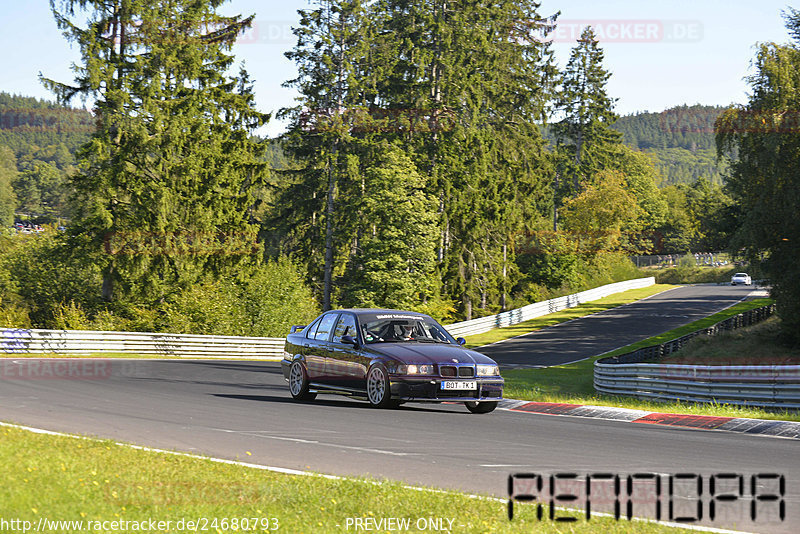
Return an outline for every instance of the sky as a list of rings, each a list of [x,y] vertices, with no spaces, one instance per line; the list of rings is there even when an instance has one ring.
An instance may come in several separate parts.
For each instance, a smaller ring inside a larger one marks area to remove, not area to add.
[[[613,74],[607,86],[610,96],[617,98],[616,111],[622,115],[643,111],[657,112],[681,104],[728,105],[747,102],[747,79],[758,41],[786,43],[789,39],[780,13],[789,6],[784,0],[541,0],[540,14],[548,15],[561,11],[559,28],[554,36],[554,48],[561,67],[565,65],[582,27],[589,24],[596,28],[605,54],[605,67]],[[66,41],[56,26],[47,0],[0,0],[0,91],[49,99],[54,98],[38,81],[39,73],[54,80],[69,82],[74,78],[69,65],[80,60],[78,48]],[[283,82],[295,76],[294,64],[283,56],[295,43],[290,29],[298,20],[297,10],[310,7],[309,0],[232,0],[220,8],[223,14],[255,15],[254,28],[239,39],[233,50],[238,60],[242,60],[255,83],[257,104],[261,111],[272,113],[292,104],[297,95],[293,89],[282,87]],[[274,120],[260,133],[274,137],[282,132],[286,125]]]

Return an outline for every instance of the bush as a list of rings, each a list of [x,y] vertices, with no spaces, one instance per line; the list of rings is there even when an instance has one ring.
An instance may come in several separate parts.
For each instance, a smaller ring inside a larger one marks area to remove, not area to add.
[[[67,304],[59,303],[54,310],[54,319],[53,328],[63,330],[87,330],[91,329],[89,319],[86,313],[81,306],[72,301]]]
[[[298,269],[291,261],[285,258],[279,258],[260,267],[247,278],[242,286],[241,300],[243,301],[249,322],[248,329],[253,336],[281,337],[285,336],[293,324],[307,324],[319,314],[319,308],[310,289],[306,286]]]
[[[663,284],[684,284],[707,283],[729,283],[732,275],[742,269],[735,267],[703,267],[699,266],[685,267],[680,266],[650,271],[648,272],[656,278],[656,283]]]
[[[575,293],[592,288],[617,282],[650,276],[635,266],[626,255],[615,253],[600,253],[594,255],[586,256],[570,255],[546,257],[535,259],[524,259],[520,264],[521,269],[526,275],[515,289],[511,307],[516,308],[532,303]]]
[[[258,265],[251,265],[234,274],[218,277],[209,276],[183,289],[177,289],[162,301],[151,303],[124,301],[105,303],[99,298],[102,279],[100,269],[86,260],[74,257],[65,239],[55,233],[26,236],[0,236],[0,325],[7,327],[83,330],[149,331],[246,336],[284,336],[292,324],[306,323],[318,315],[317,304],[294,264],[284,258]]]
[[[51,328],[56,327],[56,317],[58,313],[64,313],[64,303],[71,303],[83,310],[91,310],[98,306],[101,277],[99,268],[89,265],[78,264],[70,259],[71,249],[62,237],[51,233],[26,237],[17,236],[13,239],[20,239],[3,257],[3,263],[13,283],[5,288],[8,293],[13,292],[28,308],[31,322],[38,327]]]
[[[194,334],[246,335],[246,313],[238,297],[239,289],[234,282],[228,279],[208,280],[191,286],[170,296],[160,308],[159,331]]]
[[[233,278],[209,279],[172,295],[160,309],[161,330],[178,333],[210,334],[244,336],[283,337],[293,324],[306,324],[318,315],[319,310],[310,290],[305,286],[297,269],[290,260],[282,258],[250,269]]]
[[[0,327],[7,328],[31,328],[31,323],[27,308],[20,304],[15,302],[6,302],[0,297]]]

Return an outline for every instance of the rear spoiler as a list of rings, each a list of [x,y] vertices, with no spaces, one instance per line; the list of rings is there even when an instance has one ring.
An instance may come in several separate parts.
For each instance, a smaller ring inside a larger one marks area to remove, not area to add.
[[[290,329],[290,334],[291,334],[295,333],[304,329],[307,325],[292,325]]]

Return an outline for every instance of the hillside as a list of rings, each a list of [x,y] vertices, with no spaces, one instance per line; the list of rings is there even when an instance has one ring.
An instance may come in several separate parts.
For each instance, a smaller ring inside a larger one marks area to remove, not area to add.
[[[32,216],[39,222],[53,222],[68,215],[68,204],[69,188],[67,176],[75,167],[75,151],[87,141],[94,128],[94,117],[86,110],[65,107],[43,100],[0,92],[0,147],[7,147],[4,158],[13,160],[9,167],[16,167],[17,172],[10,181],[17,199],[13,211]]]
[[[683,105],[657,113],[644,112],[621,117],[613,127],[622,133],[624,141],[628,146],[644,151],[652,155],[663,179],[661,185],[695,182],[698,178],[705,177],[713,183],[722,184],[725,170],[717,161],[714,133],[714,122],[725,108],[721,107],[696,105],[692,106]]]
[[[0,206],[0,212],[6,210],[30,216],[35,222],[46,223],[69,217],[68,201],[70,190],[68,175],[76,169],[75,153],[89,138],[95,127],[95,117],[87,110],[61,106],[52,102],[31,97],[13,95],[0,91],[0,162],[5,165],[4,169],[16,167],[16,172],[10,181],[17,201],[13,207]],[[269,144],[266,158],[272,168],[287,168],[289,164],[278,142],[266,140]],[[0,202],[9,202],[1,193]]]
[[[74,170],[76,150],[89,139],[94,127],[94,116],[84,109],[67,108],[48,101],[0,92],[0,147],[8,147],[13,154],[18,172],[12,182],[17,201],[14,210],[18,213],[30,214],[43,223],[69,216],[67,199],[69,195],[68,174]],[[721,185],[725,171],[717,161],[714,137],[714,121],[725,108],[695,105],[675,107],[660,113],[645,112],[621,117],[613,127],[622,133],[625,144],[651,155],[662,177],[661,186],[682,183],[692,184],[702,177]],[[285,168],[288,164],[278,142],[271,141],[267,156],[272,168]],[[550,132],[545,131],[545,137],[551,138]]]

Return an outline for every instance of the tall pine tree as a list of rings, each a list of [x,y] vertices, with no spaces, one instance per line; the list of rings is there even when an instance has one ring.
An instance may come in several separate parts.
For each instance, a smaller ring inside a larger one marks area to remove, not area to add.
[[[489,5],[479,1],[453,2],[438,0],[410,2],[386,0],[378,3],[387,32],[398,45],[392,71],[378,91],[388,105],[424,117],[426,129],[397,131],[395,135],[416,155],[417,167],[429,175],[429,192],[438,200],[441,232],[438,246],[445,291],[459,302],[463,316],[470,318],[474,307],[504,306],[513,260],[514,235],[541,218],[542,204],[548,202],[545,194],[547,181],[541,138],[536,125],[552,95],[552,55],[548,44],[542,40],[540,32],[553,24],[537,14],[538,3],[525,0],[495,2]]]
[[[392,160],[380,146],[401,146],[424,179],[425,195],[434,199],[438,216],[437,265],[443,299],[457,301],[462,315],[470,318],[475,306],[487,310],[505,307],[507,294],[514,281],[514,246],[517,235],[540,224],[551,203],[549,195],[550,170],[537,124],[545,115],[555,76],[550,46],[540,38],[554,23],[538,15],[539,4],[531,0],[504,0],[489,4],[476,0],[455,3],[447,0],[380,0],[370,3],[353,0],[329,0],[302,14],[297,47],[287,55],[297,63],[300,76],[288,83],[300,89],[300,105],[288,113],[293,122],[286,142],[299,165],[286,175],[286,183],[275,205],[275,227],[284,237],[283,246],[309,258],[310,274],[320,286],[324,306],[331,306],[337,280],[348,266],[344,282],[352,279],[353,266],[364,269],[365,247],[373,233],[365,217],[368,204],[373,213],[382,213],[360,197],[373,195],[369,182],[378,160],[388,165]],[[412,236],[419,225],[409,224],[403,229]],[[393,209],[384,198],[384,211]]]
[[[611,74],[603,68],[604,54],[592,28],[588,26],[582,33],[577,45],[572,51],[567,65],[563,73],[556,110],[564,116],[554,125],[557,143],[559,182],[556,194],[557,199],[577,194],[589,183],[596,172],[613,166],[613,147],[621,142],[621,134],[610,127],[618,119],[613,110],[615,100],[608,95],[606,86]]]
[[[292,121],[284,145],[298,163],[297,167],[285,173],[286,182],[277,197],[273,227],[285,236],[283,247],[287,253],[298,253],[307,260],[310,278],[321,294],[323,309],[331,309],[336,275],[341,274],[347,259],[346,244],[353,234],[353,206],[357,200],[357,184],[360,180],[352,174],[359,169],[357,149],[353,136],[353,123],[358,117],[356,110],[366,105],[368,88],[365,83],[371,43],[369,22],[363,0],[318,0],[314,9],[301,11],[300,25],[294,30],[298,43],[286,56],[297,64],[299,76],[284,85],[297,88],[300,94],[298,106],[281,112]]]
[[[197,280],[206,273],[218,273],[242,263],[254,251],[256,226],[251,223],[250,211],[254,203],[253,190],[263,182],[266,170],[261,160],[265,147],[252,139],[251,132],[269,119],[256,110],[250,82],[243,67],[234,75],[229,73],[235,59],[230,52],[237,36],[251,24],[252,18],[220,16],[217,12],[224,0],[157,0],[146,2],[131,0],[67,0],[61,9],[52,1],[53,14],[67,38],[77,43],[83,58],[73,86],[43,79],[63,103],[76,95],[93,100],[98,129],[79,153],[81,172],[73,177],[79,208],[70,231],[103,268],[103,297],[111,302],[126,299],[154,301]],[[87,27],[79,27],[80,20],[88,20]]]

